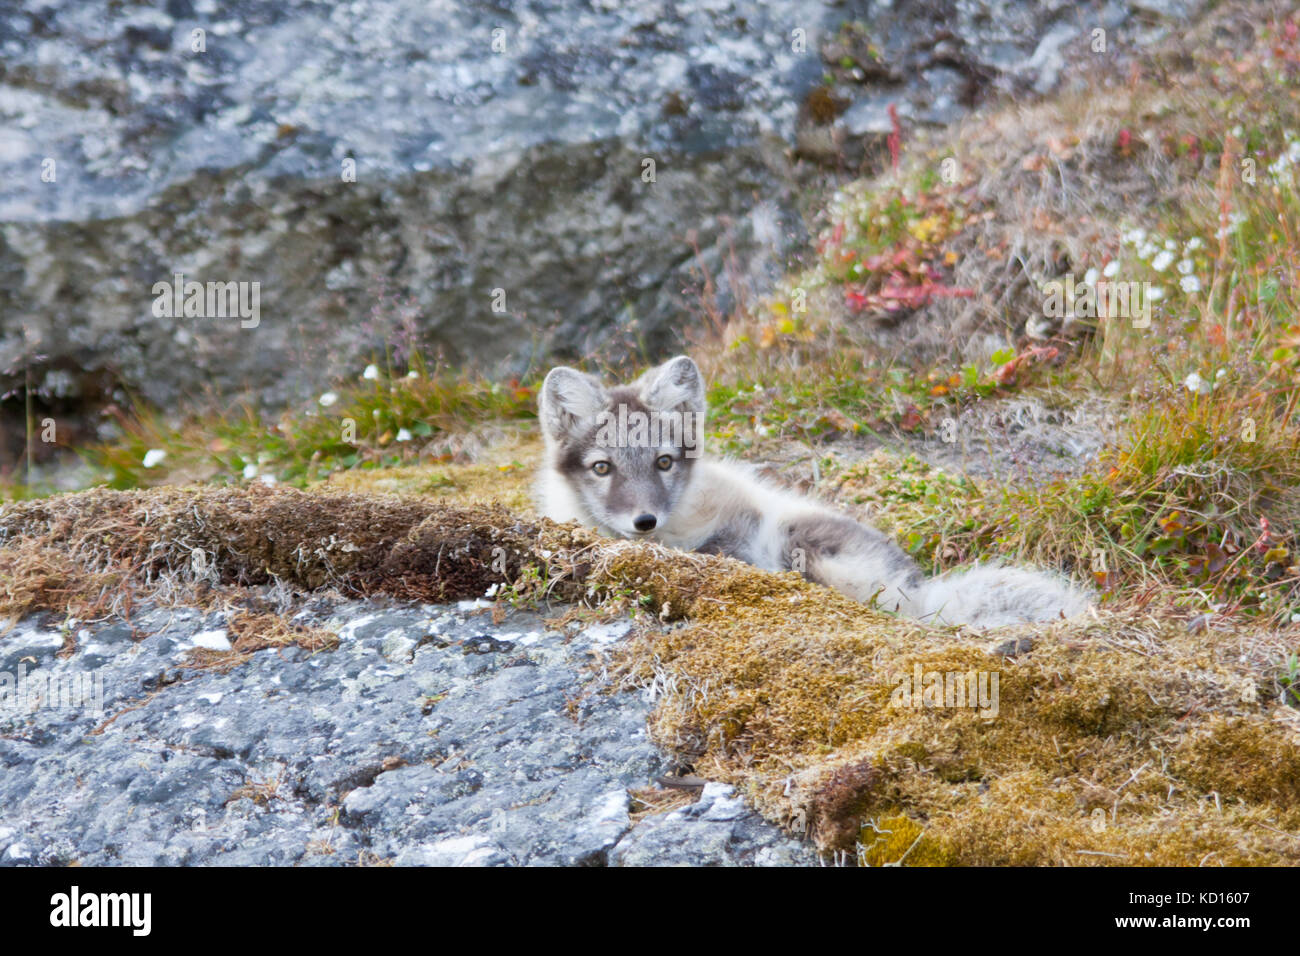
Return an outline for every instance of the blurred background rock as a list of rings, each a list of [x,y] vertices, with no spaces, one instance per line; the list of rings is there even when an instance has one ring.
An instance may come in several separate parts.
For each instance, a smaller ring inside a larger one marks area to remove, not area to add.
[[[23,453],[28,414],[58,418],[61,446],[106,437],[113,409],[140,400],[168,412],[237,398],[268,408],[305,397],[376,349],[396,344],[492,375],[523,375],[556,355],[652,360],[681,345],[690,326],[763,288],[786,270],[827,190],[886,162],[891,103],[907,127],[949,123],[993,93],[1031,96],[1060,85],[1068,57],[1098,25],[1132,46],[1153,41],[1194,11],[1190,3],[867,2],[693,0],[478,2],[359,0],[353,3],[76,0],[0,2],[0,404],[0,454],[10,463]],[[151,288],[178,273],[188,280],[260,283],[260,322],[254,330],[233,319],[158,318]]]

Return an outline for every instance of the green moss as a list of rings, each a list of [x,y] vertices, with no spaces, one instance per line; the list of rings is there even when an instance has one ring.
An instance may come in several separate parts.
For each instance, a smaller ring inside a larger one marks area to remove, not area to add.
[[[247,473],[300,487],[342,471],[369,471],[422,463],[453,462],[464,447],[476,448],[480,443],[474,433],[490,424],[508,437],[513,423],[530,421],[535,415],[536,383],[504,382],[429,369],[417,354],[406,369],[378,369],[373,377],[335,383],[328,405],[319,400],[272,418],[250,405],[234,413],[196,414],[177,427],[168,416],[142,406],[121,419],[122,436],[86,450],[83,456],[105,473],[110,488],[125,489],[200,480],[221,483],[238,483]],[[149,451],[165,453],[159,464],[147,468],[143,464]]]

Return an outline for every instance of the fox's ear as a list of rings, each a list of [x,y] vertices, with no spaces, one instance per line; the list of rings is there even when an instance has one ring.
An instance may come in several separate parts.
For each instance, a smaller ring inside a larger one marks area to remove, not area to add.
[[[539,416],[545,436],[557,441],[576,436],[592,426],[605,401],[605,390],[595,378],[572,368],[561,366],[551,370],[544,381],[539,398]]]
[[[703,413],[705,409],[705,389],[702,375],[697,365],[690,357],[682,355],[675,358],[644,374],[640,383],[643,400],[652,408],[661,411],[677,411]]]

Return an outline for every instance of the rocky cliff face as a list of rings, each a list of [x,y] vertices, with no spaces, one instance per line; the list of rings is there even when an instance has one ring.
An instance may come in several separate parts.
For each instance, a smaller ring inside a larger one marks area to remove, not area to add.
[[[29,385],[48,403],[100,405],[122,384],[154,403],[170,407],[206,391],[225,397],[248,388],[266,404],[297,396],[385,344],[421,344],[451,360],[517,373],[539,356],[661,351],[679,341],[708,272],[724,307],[738,281],[761,290],[802,236],[796,185],[809,162],[851,173],[890,129],[890,103],[906,125],[949,122],[990,92],[1046,90],[1084,57],[1092,28],[1111,29],[1110,43],[1135,42],[1178,5],[1129,3],[1024,5],[996,0],[938,3],[699,0],[472,2],[369,0],[345,3],[172,0],[163,5],[97,0],[52,0],[39,6],[0,1],[0,390]],[[188,281],[258,284],[258,319],[158,313],[156,284]]]
[[[799,98],[821,76],[816,41],[825,11],[811,0],[747,6],[729,3],[432,3],[397,0],[336,4],[174,1],[164,8],[108,3],[55,3],[33,12],[7,8],[0,107],[10,131],[1,154],[0,273],[5,274],[0,368],[36,353],[82,368],[107,367],[153,402],[170,403],[203,387],[225,394],[252,385],[272,401],[285,398],[296,378],[315,379],[398,334],[392,311],[370,317],[378,296],[409,298],[420,338],[455,360],[521,368],[536,351],[587,352],[611,341],[663,343],[681,314],[696,246],[713,270],[733,247],[744,270],[778,265],[791,227],[785,145],[792,136]],[[260,323],[155,316],[153,285],[177,273],[189,280],[260,282]],[[805,53],[791,48],[796,27],[811,33]]]

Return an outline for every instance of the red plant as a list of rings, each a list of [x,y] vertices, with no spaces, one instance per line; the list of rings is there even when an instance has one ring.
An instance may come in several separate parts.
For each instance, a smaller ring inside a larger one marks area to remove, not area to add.
[[[891,103],[888,108],[892,128],[887,140],[887,145],[890,153],[892,168],[897,171],[899,164],[899,159],[901,143],[901,126],[897,112],[896,105]]]
[[[946,286],[935,282],[928,278],[915,285],[908,285],[902,281],[905,277],[898,273],[892,273],[878,292],[867,292],[860,286],[845,286],[846,303],[856,311],[871,309],[882,309],[886,311],[896,311],[902,308],[917,309],[938,298],[974,297],[974,288]]]

